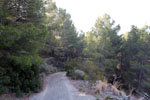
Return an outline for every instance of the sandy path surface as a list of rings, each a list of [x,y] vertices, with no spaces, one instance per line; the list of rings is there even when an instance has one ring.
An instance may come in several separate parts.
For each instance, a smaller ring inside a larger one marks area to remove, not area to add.
[[[69,80],[66,76],[66,73],[64,72],[60,72],[53,74],[47,77],[46,81],[46,85],[44,89],[41,93],[36,94],[29,99],[30,100],[96,100],[93,96],[87,95],[84,94],[80,92],[71,84]]]

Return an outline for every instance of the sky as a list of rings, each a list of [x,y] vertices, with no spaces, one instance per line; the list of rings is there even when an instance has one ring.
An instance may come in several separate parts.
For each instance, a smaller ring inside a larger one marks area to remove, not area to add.
[[[63,8],[67,10],[67,11],[71,16],[71,18],[77,29],[78,30],[82,30],[85,32],[90,31],[91,29],[94,25],[98,17],[103,15],[106,13],[110,15],[113,20],[115,20],[116,24],[120,24],[121,28],[120,32],[118,33],[122,34],[130,30],[131,26],[132,25],[136,25],[141,28],[142,27],[145,25],[150,25],[150,0],[53,0],[55,1],[57,6]]]

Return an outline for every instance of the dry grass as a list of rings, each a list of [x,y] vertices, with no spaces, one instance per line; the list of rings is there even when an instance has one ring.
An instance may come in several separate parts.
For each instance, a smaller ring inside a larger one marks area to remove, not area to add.
[[[120,86],[124,85],[119,82],[114,82],[113,86],[117,88],[117,90]]]
[[[71,84],[72,82],[74,86],[83,92],[87,94],[89,94],[94,96],[98,99],[96,100],[103,100],[107,99],[105,98],[109,96],[112,97],[117,97],[121,96],[124,97],[128,97],[124,91],[123,90],[119,90],[116,88],[121,86],[120,85],[122,84],[116,83],[113,85],[112,85],[108,83],[107,84],[107,80],[104,80],[104,82],[100,80],[96,82],[97,83],[91,85],[90,81],[89,84],[85,84],[85,81],[79,80],[71,80]],[[131,96],[129,97],[136,98],[134,96]],[[142,100],[144,99],[140,99],[138,100]],[[139,99],[134,99],[137,100]]]
[[[95,93],[98,93],[103,94],[104,90],[105,92],[108,86],[108,84],[103,82],[99,80],[99,81],[96,82]]]
[[[122,96],[126,96],[126,93],[122,91],[120,91],[120,95]]]
[[[118,96],[120,95],[120,91],[114,86],[112,86],[113,95]]]
[[[126,96],[126,93],[122,91],[118,90],[118,86],[119,87],[122,85],[118,82],[114,82],[116,83],[113,85],[112,85],[106,82],[108,81],[104,80],[104,82],[103,82],[99,80],[99,81],[96,82],[95,91],[95,93],[100,93],[101,95],[105,93],[107,91],[111,91],[113,95],[118,96],[122,95],[120,96]]]

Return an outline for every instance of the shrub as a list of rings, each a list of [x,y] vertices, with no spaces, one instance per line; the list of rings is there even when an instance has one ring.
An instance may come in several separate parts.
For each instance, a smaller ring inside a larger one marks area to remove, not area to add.
[[[81,66],[80,69],[84,71],[87,75],[87,79],[92,81],[101,80],[104,78],[103,71],[96,65],[97,64],[93,62],[95,61],[90,61],[89,60],[85,61],[83,64],[79,65]]]
[[[32,91],[32,92],[36,92],[40,89],[41,83],[40,79],[39,74],[40,73],[39,66],[41,62],[41,59],[37,56],[9,56],[11,57],[7,57],[5,63],[2,63],[1,61],[2,67],[0,67],[1,71],[0,72],[0,93],[4,93],[8,91],[8,90],[16,93],[17,96],[22,96],[23,94],[21,93],[28,93]]]
[[[82,71],[86,74],[85,75],[83,79],[87,79],[93,81],[100,80],[104,78],[103,72],[97,65],[94,61],[89,61],[91,60],[84,61],[80,58],[75,58],[77,59],[68,60],[65,66],[66,72],[67,70],[67,75],[73,77],[75,69],[76,70],[77,69]]]
[[[0,66],[0,94],[5,93],[8,91],[8,87],[5,86],[8,85],[10,82],[10,77],[8,76],[6,76],[6,69],[5,69]]]
[[[48,75],[49,74],[56,72],[57,72],[57,68],[52,65],[53,64],[48,64],[48,63],[47,59],[43,64],[40,65],[40,72],[43,73],[43,72]]]
[[[84,72],[81,70],[77,70],[79,69],[75,70],[74,69],[73,76],[71,76],[75,79],[83,79],[81,80],[85,79],[85,72]]]
[[[107,95],[106,100],[111,100],[113,98],[109,96],[108,97]]]
[[[11,62],[12,66],[11,79],[11,83],[14,83],[12,84],[14,88],[13,90],[12,88],[12,91],[16,91],[14,92],[20,91],[28,93],[28,92],[32,91],[37,92],[40,87],[40,82],[39,73],[40,73],[39,66],[40,62],[41,64],[41,60],[40,58],[36,56],[37,57],[29,56],[22,56],[20,57],[12,57]],[[17,91],[16,90],[17,88]]]
[[[148,82],[143,82],[143,87],[144,91],[145,91],[150,94],[150,83]]]

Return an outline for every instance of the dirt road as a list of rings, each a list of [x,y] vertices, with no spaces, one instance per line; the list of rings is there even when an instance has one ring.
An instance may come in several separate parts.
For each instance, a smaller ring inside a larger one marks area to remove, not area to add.
[[[92,96],[83,94],[76,89],[70,82],[68,78],[66,77],[66,73],[64,72],[59,72],[54,74],[53,74],[47,77],[46,81],[46,85],[43,91],[42,92],[35,95],[30,98],[29,100],[97,100]]]

